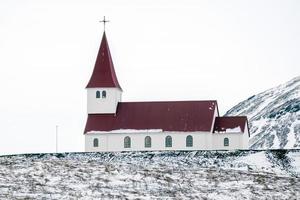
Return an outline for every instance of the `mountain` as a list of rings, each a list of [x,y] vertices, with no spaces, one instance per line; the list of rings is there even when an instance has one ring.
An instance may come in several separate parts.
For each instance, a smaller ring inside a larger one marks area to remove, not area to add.
[[[285,199],[298,199],[300,192],[300,150],[256,150],[248,151],[173,151],[151,152],[78,153],[42,154],[32,154],[5,156],[0,156],[0,199],[81,199],[85,200],[96,199],[169,199],[238,200],[242,199],[246,200]]]
[[[292,148],[300,148],[300,75],[284,84],[278,86],[265,91],[256,95],[254,95],[241,102],[226,112],[225,116],[230,116],[243,115],[248,117],[250,132],[250,148],[255,149],[274,149],[283,148],[287,149]]]

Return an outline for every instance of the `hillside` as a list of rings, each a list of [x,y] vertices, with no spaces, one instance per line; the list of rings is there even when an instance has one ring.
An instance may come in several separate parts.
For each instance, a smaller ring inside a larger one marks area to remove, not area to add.
[[[233,152],[219,151],[167,152],[140,152],[106,153],[81,153],[47,154],[17,155],[0,157],[0,199],[138,199],[216,199],[297,199],[300,194],[300,150],[275,150],[273,151],[237,151]]]
[[[286,83],[252,96],[238,104],[229,110],[225,115],[228,116],[244,115],[248,117],[251,135],[250,142],[251,149],[268,149],[270,148],[274,149],[283,148],[287,149],[300,147],[300,76],[299,76]]]

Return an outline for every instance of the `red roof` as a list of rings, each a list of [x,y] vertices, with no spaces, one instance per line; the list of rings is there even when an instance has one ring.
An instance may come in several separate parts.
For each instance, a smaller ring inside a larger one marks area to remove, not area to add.
[[[211,131],[213,122],[215,109],[217,109],[217,101],[176,101],[172,102],[119,102],[116,114],[89,114],[88,117],[85,129],[85,133],[92,131],[107,131],[123,129],[134,129],[138,130],[149,129],[161,129],[164,131]]]
[[[232,129],[238,127],[240,127],[241,131],[244,132],[245,132],[245,127],[247,122],[248,124],[247,117],[245,116],[228,116],[224,117],[216,117],[214,127],[213,132],[225,132],[227,128],[228,129]]]
[[[121,89],[122,90],[118,82],[116,74],[114,68],[108,44],[105,32],[104,31],[99,51],[97,57],[93,72],[89,82],[86,88],[107,87],[116,87]]]

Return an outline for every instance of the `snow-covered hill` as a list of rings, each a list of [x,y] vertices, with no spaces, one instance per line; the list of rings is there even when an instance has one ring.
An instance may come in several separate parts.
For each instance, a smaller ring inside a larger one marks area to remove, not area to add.
[[[250,141],[250,147],[253,149],[265,149],[270,148],[274,149],[283,148],[287,149],[292,148],[300,148],[300,76],[299,76],[284,84],[278,86],[256,95],[252,96],[246,100],[243,101],[228,111],[225,115],[228,116],[243,115],[248,116],[251,136]]]
[[[221,151],[163,152],[133,152],[111,153],[80,153],[24,155],[4,156],[0,157],[0,199],[204,199],[208,200],[247,199],[300,199],[300,150],[274,150],[272,151],[237,151],[233,152]]]

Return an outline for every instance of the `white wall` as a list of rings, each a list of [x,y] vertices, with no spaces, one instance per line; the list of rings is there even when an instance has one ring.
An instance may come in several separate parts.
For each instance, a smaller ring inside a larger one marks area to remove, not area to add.
[[[248,148],[244,146],[244,137],[243,137],[245,133],[212,133],[212,145],[215,150],[224,150],[241,149],[245,149]],[[229,140],[229,146],[224,146],[224,138],[228,138]]]
[[[218,108],[216,104],[215,107],[213,121],[211,127],[211,131],[209,132],[213,132],[213,130],[215,122],[216,117],[219,117]]]
[[[87,88],[87,110],[88,114],[105,113],[115,113],[116,111],[117,105],[121,100],[121,96],[122,92],[120,89],[116,88]],[[101,98],[96,98],[96,91],[100,91],[101,93]],[[105,90],[106,92],[106,98],[102,98],[102,91]]]
[[[199,132],[153,132],[149,133],[106,133],[94,134],[90,133],[85,135],[85,152],[104,151],[130,151],[165,150],[206,150],[229,149],[244,149],[245,147],[243,143],[244,140],[243,133],[221,133]],[[152,144],[151,148],[144,148],[144,140],[146,136],[150,136],[152,140]],[[186,137],[189,135],[193,136],[193,147],[186,147]],[[124,138],[128,135],[131,139],[131,148],[124,148]],[[165,147],[165,137],[169,135],[172,137],[172,147]],[[93,147],[93,139],[98,137],[99,143],[99,147]],[[225,136],[229,138],[229,147],[224,147],[224,140]]]
[[[248,124],[246,123],[243,137],[243,145],[247,150],[249,147],[249,137],[250,139],[248,129]]]

